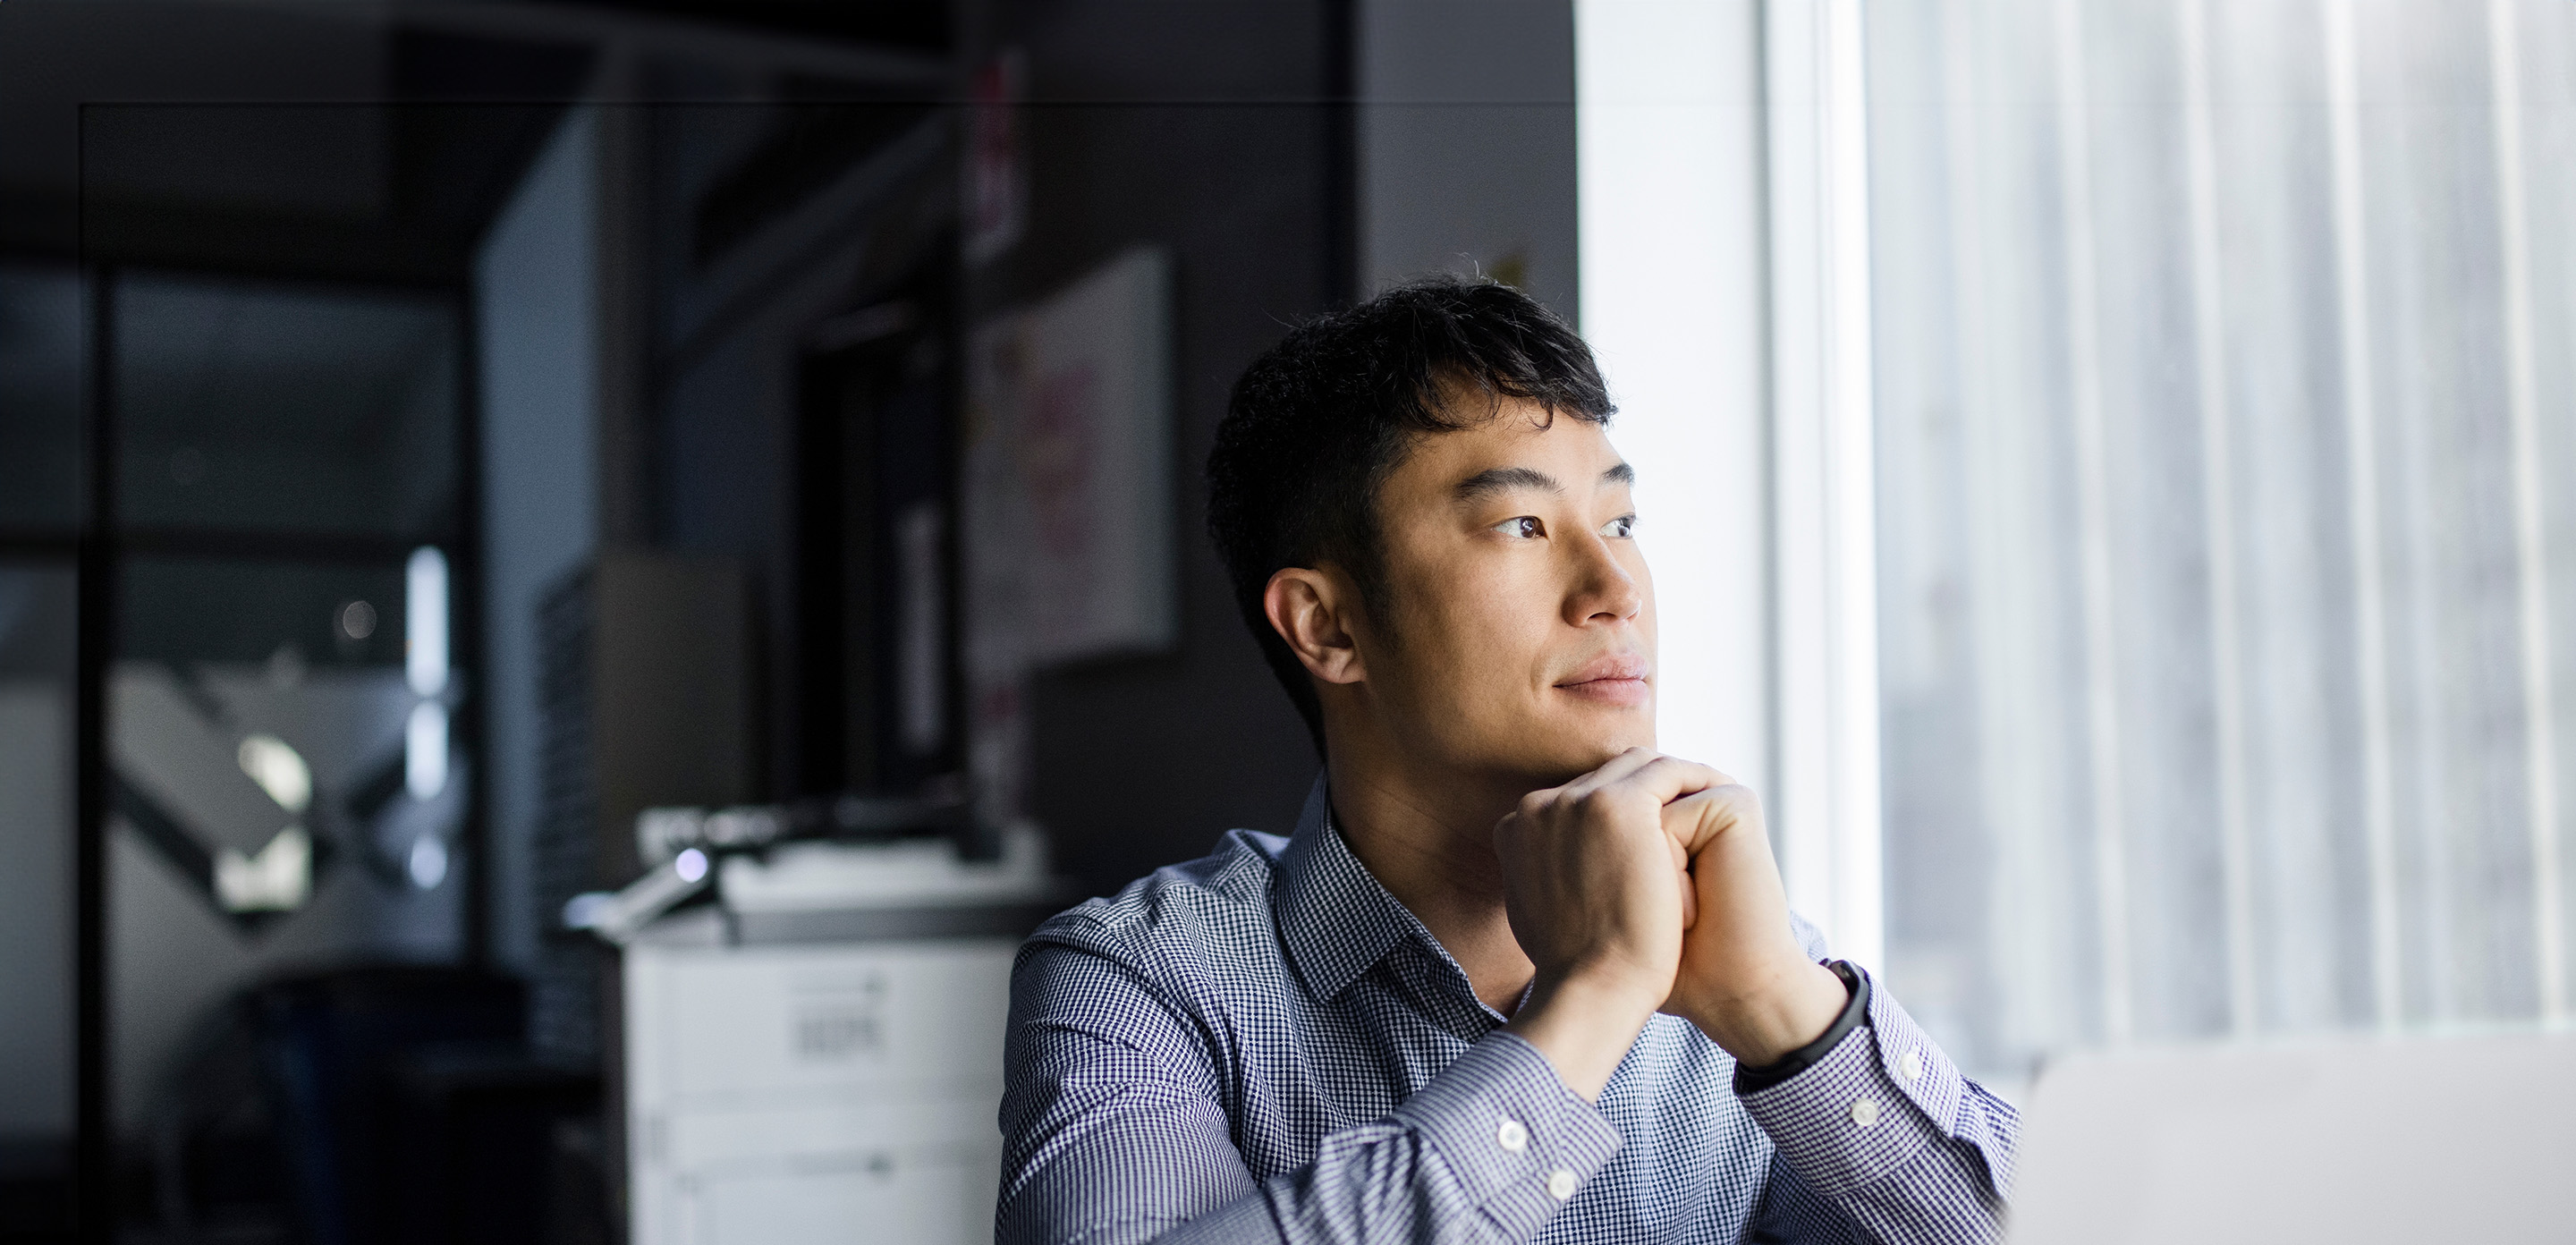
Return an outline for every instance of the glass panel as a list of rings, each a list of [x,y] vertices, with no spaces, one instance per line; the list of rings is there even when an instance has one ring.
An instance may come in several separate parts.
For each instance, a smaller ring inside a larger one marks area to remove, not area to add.
[[[74,737],[72,729],[76,591],[69,568],[0,564],[0,861],[0,948],[0,1069],[0,1183],[15,1211],[42,1199],[60,1199],[38,1223],[10,1223],[10,1228],[52,1230],[66,1225],[70,1147],[74,1124]]]
[[[115,654],[106,674],[110,798],[106,895],[111,1101],[131,1222],[173,1235],[286,1233],[298,1167],[279,1158],[295,1145],[336,1146],[314,1116],[285,1119],[248,1069],[294,1044],[287,1019],[248,1020],[236,1005],[255,982],[429,982],[403,966],[456,963],[464,946],[465,869],[457,853],[476,774],[451,745],[450,719],[466,684],[443,668],[450,613],[446,569],[459,495],[457,315],[453,301],[416,294],[151,274],[120,278],[114,310],[118,517],[129,535],[116,583]]]
[[[338,565],[243,560],[133,559],[120,578],[120,639],[108,686],[115,816],[110,891],[114,1058],[120,1118],[137,1125],[190,1052],[189,1034],[227,993],[286,964],[451,960],[461,948],[461,872],[451,867],[468,795],[464,761],[449,752],[446,725],[454,680],[417,691],[404,662],[412,628],[432,621],[412,608],[408,559]]]
[[[128,524],[435,538],[453,529],[456,485],[456,315],[449,301],[401,294],[359,293],[163,276],[137,276],[120,281],[116,307],[119,515]]]
[[[80,419],[82,340],[81,303],[78,279],[71,270],[0,265],[0,531],[13,528],[68,531],[81,519]]]
[[[321,666],[389,669],[399,675],[405,654],[406,569],[404,560],[343,564],[171,558],[130,559],[120,590],[120,656],[178,665],[212,662],[275,665],[283,672]]]

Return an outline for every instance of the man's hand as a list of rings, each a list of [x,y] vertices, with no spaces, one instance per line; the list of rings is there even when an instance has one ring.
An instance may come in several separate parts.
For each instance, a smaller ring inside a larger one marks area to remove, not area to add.
[[[1716,770],[1634,748],[1572,783],[1528,795],[1494,829],[1512,933],[1537,970],[1529,998],[1515,1015],[1511,1028],[1547,1056],[1563,1080],[1588,1099],[1596,1097],[1650,1015],[1671,995],[1682,956],[1688,876],[1682,872],[1685,840],[1667,832],[1673,802],[1727,781]]]
[[[1848,990],[1834,973],[1809,959],[1791,932],[1786,896],[1770,847],[1758,801],[1750,790],[1717,773],[1710,785],[1678,796],[1662,810],[1664,828],[1686,859],[1695,912],[1683,937],[1678,974],[1663,1009],[1687,1019],[1747,1067],[1767,1066],[1823,1034],[1848,1002]]]

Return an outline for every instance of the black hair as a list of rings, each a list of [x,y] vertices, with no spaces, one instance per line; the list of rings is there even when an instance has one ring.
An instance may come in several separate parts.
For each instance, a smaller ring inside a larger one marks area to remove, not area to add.
[[[1360,305],[1301,324],[1248,368],[1235,386],[1207,464],[1208,523],[1244,620],[1323,751],[1322,711],[1309,674],[1267,620],[1263,599],[1269,579],[1281,568],[1335,566],[1355,582],[1364,608],[1381,612],[1388,597],[1376,503],[1378,491],[1418,437],[1472,426],[1497,415],[1505,398],[1535,403],[1547,413],[1604,425],[1614,411],[1589,346],[1562,320],[1516,288],[1486,280],[1439,275],[1395,286]]]

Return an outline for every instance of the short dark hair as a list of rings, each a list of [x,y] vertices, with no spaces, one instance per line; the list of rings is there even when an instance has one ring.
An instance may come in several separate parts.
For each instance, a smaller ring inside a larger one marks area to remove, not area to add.
[[[1229,574],[1242,617],[1323,751],[1320,702],[1304,668],[1267,619],[1263,601],[1267,583],[1280,568],[1335,565],[1353,580],[1365,608],[1379,610],[1388,597],[1376,503],[1379,490],[1417,437],[1468,427],[1494,416],[1505,398],[1536,403],[1548,413],[1605,425],[1614,411],[1591,350],[1565,322],[1516,288],[1443,274],[1398,285],[1355,307],[1305,322],[1253,363],[1236,383],[1207,464],[1209,530]]]

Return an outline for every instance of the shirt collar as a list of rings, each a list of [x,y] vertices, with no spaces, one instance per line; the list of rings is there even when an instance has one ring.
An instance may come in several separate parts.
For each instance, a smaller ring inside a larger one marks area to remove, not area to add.
[[[1418,920],[1386,891],[1350,849],[1334,821],[1325,776],[1316,777],[1291,842],[1283,855],[1275,898],[1276,918],[1288,953],[1318,1000],[1331,998],[1372,967],[1412,931],[1420,928]]]

